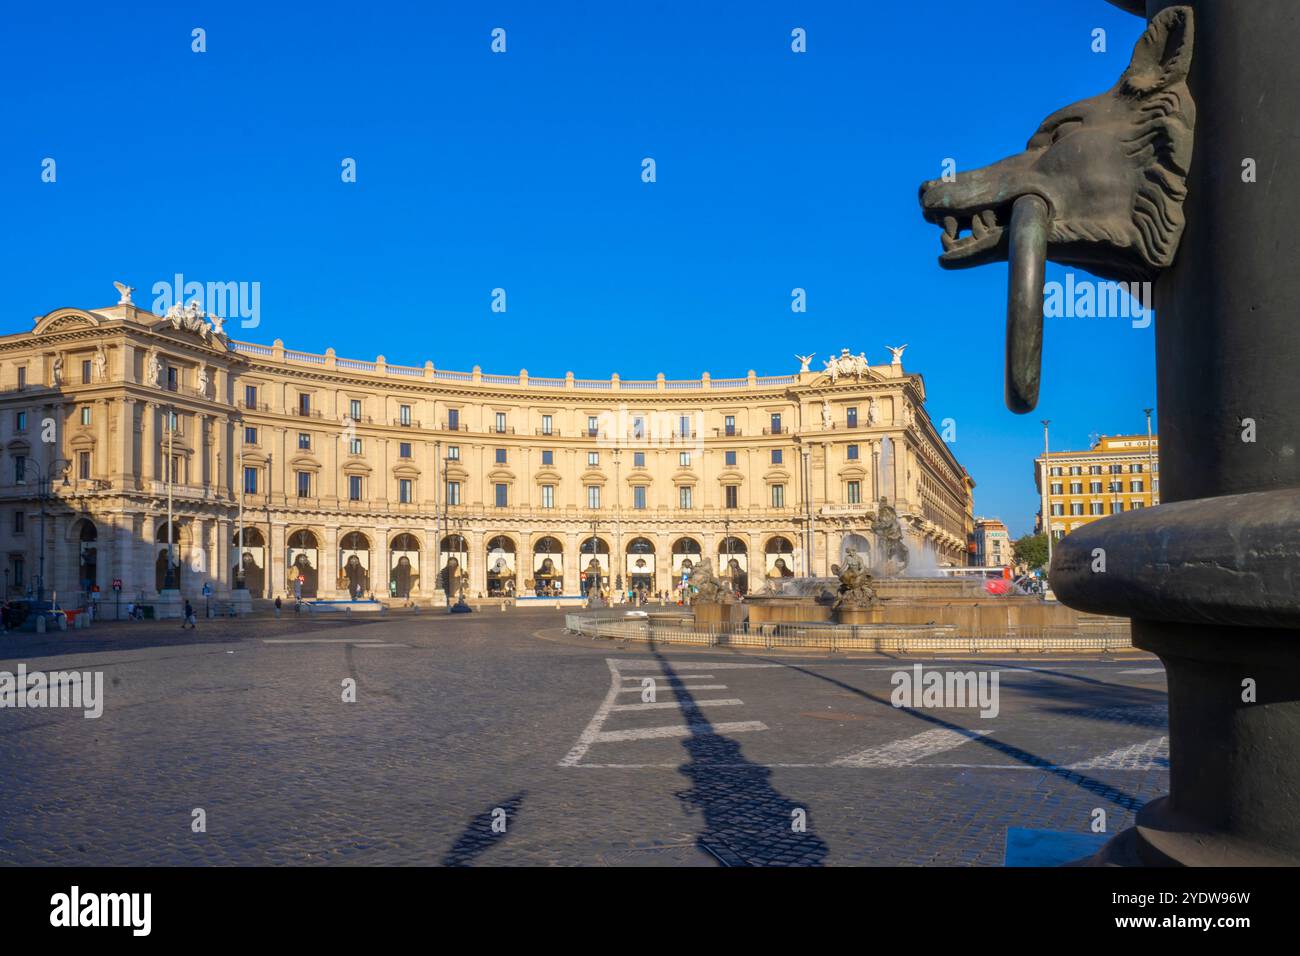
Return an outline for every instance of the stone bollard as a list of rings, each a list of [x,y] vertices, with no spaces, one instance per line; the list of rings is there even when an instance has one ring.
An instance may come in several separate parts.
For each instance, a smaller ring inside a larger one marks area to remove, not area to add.
[[[36,623],[36,633],[42,634],[46,632],[47,629],[46,624],[46,619],[44,613],[37,614]]]

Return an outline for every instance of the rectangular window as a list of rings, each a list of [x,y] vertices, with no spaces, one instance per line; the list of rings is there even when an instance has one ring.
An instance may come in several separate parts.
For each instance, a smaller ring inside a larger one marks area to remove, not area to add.
[[[461,487],[459,481],[447,481],[446,498],[448,506],[457,506],[461,504]]]
[[[91,477],[91,456],[90,452],[82,451],[77,453],[78,469],[78,476],[80,480],[89,480]]]
[[[411,406],[406,404],[399,405],[399,424],[402,426],[410,426],[412,422],[411,410]]]
[[[81,380],[82,384],[90,384],[92,380],[91,366],[92,364],[90,360],[82,360],[81,365]]]
[[[411,479],[398,479],[399,502],[406,504],[412,503],[413,499],[413,483]]]
[[[738,486],[732,485],[724,486],[725,498],[725,508],[730,509],[734,509],[738,507]]]
[[[363,441],[360,437],[355,437],[350,439],[349,448],[350,453],[354,455],[363,455]]]
[[[412,446],[410,442],[399,442],[399,458],[408,459],[412,458]]]
[[[588,454],[588,467],[598,467],[600,461],[599,452],[591,451]]]
[[[780,413],[773,413],[770,417],[770,426],[772,435],[781,434],[782,430],[782,419]]]
[[[679,452],[679,467],[688,468],[691,466],[691,453],[688,451]]]
[[[20,366],[17,370],[17,387],[20,389],[25,388],[27,381],[27,368],[24,366]]]
[[[297,495],[300,498],[308,498],[311,494],[311,473],[300,471],[296,473]]]
[[[848,504],[856,505],[861,503],[861,486],[859,481],[854,480],[847,482],[846,493],[846,500]]]
[[[311,411],[311,398],[310,394],[305,392],[298,395],[298,411],[300,416],[309,416]]]
[[[247,408],[256,409],[257,405],[257,398],[258,390],[256,385],[246,385],[244,390],[245,396],[244,403]]]
[[[1142,479],[1130,480],[1130,492],[1142,492],[1144,489],[1144,483]]]
[[[728,450],[724,452],[724,462],[727,467],[735,467],[737,464],[737,452],[733,450]]]
[[[298,448],[301,450],[310,450],[311,446],[311,438],[310,433],[298,433]]]
[[[784,484],[775,484],[771,486],[772,504],[772,508],[785,508],[785,488]]]
[[[20,432],[27,430],[27,412],[21,411],[16,413],[15,420],[15,430]]]
[[[496,507],[503,508],[507,507],[508,501],[507,494],[508,486],[502,482],[495,484],[495,503]]]
[[[1070,514],[1073,516],[1083,516],[1083,507],[1082,503],[1076,503],[1078,502],[1070,504]]]
[[[681,486],[679,489],[679,507],[684,510],[688,510],[692,508],[692,494],[693,490],[691,486]]]
[[[1082,475],[1082,466],[1071,466],[1069,469],[1069,474],[1072,476]]]
[[[254,446],[257,444],[257,427],[247,426],[244,429],[244,444]]]
[[[1064,516],[1064,505],[1060,503],[1051,504],[1051,514],[1054,516]]]
[[[22,558],[13,558],[13,574],[15,587],[21,588],[24,582],[23,578],[24,574],[24,562]]]
[[[541,485],[541,506],[545,509],[552,509],[554,506],[554,485]]]
[[[350,475],[348,478],[348,484],[349,500],[356,501],[361,501],[363,498],[364,485],[363,487],[363,476],[355,475]]]
[[[637,468],[644,468],[646,463],[645,453],[640,451],[634,452],[633,459],[633,465]]]
[[[459,430],[460,421],[459,420],[459,410],[455,408],[448,409],[448,429],[454,431]]]
[[[735,420],[735,416],[729,415],[724,417],[724,424],[725,434],[728,436],[734,436],[736,433]]]
[[[589,416],[587,420],[588,437],[596,437],[599,431],[598,424],[598,416]]]
[[[1122,502],[1113,502],[1111,506],[1111,513],[1114,514],[1122,513],[1124,510],[1124,506]]]
[[[1138,510],[1144,507],[1144,503],[1140,500],[1135,500],[1131,502],[1131,510]]]
[[[460,459],[459,446],[448,446],[448,452],[447,456],[448,460],[458,461]]]
[[[783,449],[771,449],[771,464],[775,465],[779,465],[783,463]]]
[[[502,412],[495,412],[495,428],[498,433],[504,433],[506,430],[506,413]]]
[[[686,415],[679,416],[678,437],[691,437],[691,421],[690,416]]]
[[[88,426],[92,424],[92,407],[88,405],[80,407],[80,421],[83,426]]]
[[[258,494],[258,469],[254,467],[245,467],[244,472],[244,492],[247,494]]]
[[[552,434],[553,428],[553,419],[551,415],[547,414],[542,416],[542,435],[548,435]]]
[[[1131,465],[1131,473],[1144,473],[1144,464],[1139,463]]]
[[[349,406],[349,417],[355,422],[359,422],[362,416],[362,400],[352,399]]]
[[[847,460],[852,461],[859,460],[859,446],[855,444],[851,444],[847,446]]]
[[[1101,493],[1103,484],[1101,481],[1090,481],[1089,484],[1090,493],[1095,494]]]
[[[858,410],[856,406],[846,408],[846,423],[848,428],[856,428],[858,424]]]
[[[507,449],[503,448],[495,448],[495,464],[507,464]]]
[[[22,455],[16,455],[13,460],[14,462],[14,467],[15,483],[21,483],[25,481],[25,470],[26,457]]]
[[[643,438],[645,433],[644,418],[638,416],[633,418],[632,433],[633,438],[638,439],[638,440]]]
[[[168,367],[166,370],[166,388],[171,391],[177,391],[179,384],[179,378],[178,369],[174,367]]]
[[[13,515],[13,532],[16,534],[20,534],[24,532],[25,513],[21,510],[16,510]]]
[[[1090,503],[1090,514],[1096,516],[1104,515],[1104,507],[1103,503],[1097,502]]]
[[[646,487],[639,485],[634,487],[634,493],[633,508],[637,510],[644,510],[646,507]]]
[[[546,450],[542,450],[541,455],[541,462],[543,466],[554,466],[554,454],[553,450],[548,449]]]
[[[600,508],[600,486],[587,486],[587,508],[595,510]]]
[[[1070,494],[1082,494],[1082,482],[1072,481],[1070,484]]]

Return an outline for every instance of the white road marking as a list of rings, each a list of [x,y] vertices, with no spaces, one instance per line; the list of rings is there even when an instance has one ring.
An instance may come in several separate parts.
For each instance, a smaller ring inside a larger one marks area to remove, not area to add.
[[[610,687],[603,701],[571,750],[560,762],[559,766],[576,766],[595,741],[606,718],[615,704],[621,688],[618,662],[613,659],[605,659],[611,674]]]
[[[779,664],[757,663],[707,662],[696,662],[690,666],[697,668],[705,668],[710,670],[725,669],[748,669],[775,668],[785,666]],[[661,672],[666,664],[655,661],[633,660],[616,660],[617,668],[620,672],[635,671],[650,671]]]
[[[715,723],[695,722],[684,725],[670,725],[657,727],[603,732],[597,734],[594,742],[613,742],[693,736],[697,734],[728,734],[768,730],[767,726],[759,721]]]
[[[1108,753],[1069,765],[1066,769],[1077,770],[1105,769],[1150,770],[1159,766],[1168,766],[1169,756],[1169,737],[1161,736],[1146,741],[1119,748]]]
[[[739,699],[712,699],[696,701],[663,701],[644,703],[615,705],[611,710],[616,711],[633,711],[663,709],[681,709],[685,710],[696,709],[705,706],[733,706],[742,705],[743,701]]]
[[[856,767],[900,767],[909,766],[926,757],[947,751],[992,733],[992,730],[977,730],[937,728],[901,740],[897,740],[852,754],[834,761],[834,765]]]
[[[389,646],[404,646],[402,645],[387,645],[378,639],[328,639],[300,638],[298,639],[263,639],[263,643],[268,644],[350,644],[358,646],[368,645]]]
[[[718,684],[704,684],[682,685],[666,684],[661,686],[657,685],[657,690],[669,691],[714,690],[728,689],[726,685]],[[625,693],[638,692],[642,690],[641,685],[635,685],[631,686],[623,686],[618,688],[619,693]]]
[[[1164,668],[1139,668],[1137,669],[1127,669],[1118,672],[1121,674],[1136,675],[1165,674]]]
[[[664,675],[663,680],[668,683],[677,682],[694,679],[710,679],[714,678],[714,674],[677,674],[670,678]],[[623,679],[627,681],[635,681],[639,682],[648,678],[655,679],[652,675],[626,675]]]

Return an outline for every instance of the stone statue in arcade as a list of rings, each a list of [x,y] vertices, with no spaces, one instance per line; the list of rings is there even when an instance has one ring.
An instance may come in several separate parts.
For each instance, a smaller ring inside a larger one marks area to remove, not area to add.
[[[717,577],[713,569],[711,559],[705,557],[695,564],[688,580],[688,584],[694,591],[694,603],[711,603],[713,604],[730,603],[735,599],[729,583]]]
[[[856,548],[851,546],[846,549],[844,566],[832,565],[831,571],[840,581],[839,594],[836,603],[836,608],[868,608],[876,602],[876,594],[872,584],[873,578]]]

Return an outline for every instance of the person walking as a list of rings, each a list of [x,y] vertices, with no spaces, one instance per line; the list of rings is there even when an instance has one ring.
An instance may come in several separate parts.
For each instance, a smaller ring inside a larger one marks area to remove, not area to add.
[[[280,614],[282,605],[281,595],[277,595],[274,602],[274,613],[277,620],[280,618]]]
[[[196,615],[190,601],[186,598],[184,609],[184,622],[181,629],[188,627],[191,629],[196,629]]]

